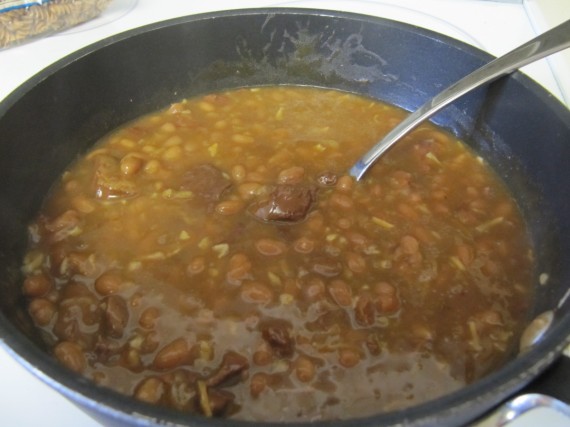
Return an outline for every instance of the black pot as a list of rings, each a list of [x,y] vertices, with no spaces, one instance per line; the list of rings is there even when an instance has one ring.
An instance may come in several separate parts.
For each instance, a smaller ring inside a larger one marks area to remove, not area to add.
[[[266,9],[214,13],[181,18],[144,27],[106,39],[66,57],[29,80],[0,104],[0,240],[0,333],[6,347],[25,367],[106,424],[143,426],[170,423],[177,425],[207,426],[228,425],[227,421],[206,419],[148,406],[107,389],[101,388],[67,371],[46,354],[24,309],[19,268],[27,242],[27,224],[33,219],[47,191],[68,164],[87,150],[97,139],[123,123],[187,96],[241,86],[287,84],[323,86],[364,94],[412,110],[445,87],[491,59],[489,55],[450,38],[412,26],[376,18],[344,13],[294,9]],[[470,143],[493,166],[511,188],[526,217],[537,254],[537,274],[548,273],[547,285],[538,285],[531,318],[546,311],[553,313],[552,323],[535,345],[498,371],[454,393],[408,409],[358,420],[316,423],[329,426],[432,425],[459,425],[467,423],[522,387],[548,367],[570,341],[570,301],[564,301],[570,281],[570,167],[570,112],[541,88],[519,72],[462,99],[436,116],[434,121]],[[231,425],[252,425],[232,420]]]

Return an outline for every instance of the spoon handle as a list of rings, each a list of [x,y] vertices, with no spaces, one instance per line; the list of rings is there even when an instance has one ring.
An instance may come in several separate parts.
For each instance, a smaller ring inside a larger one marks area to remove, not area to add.
[[[570,46],[570,19],[517,48],[477,69],[452,85],[428,101],[394,128],[380,141],[373,147],[350,169],[349,174],[359,181],[365,173],[379,157],[383,154],[402,137],[432,115],[458,98],[472,90],[484,84],[492,81],[521,67],[566,48]]]

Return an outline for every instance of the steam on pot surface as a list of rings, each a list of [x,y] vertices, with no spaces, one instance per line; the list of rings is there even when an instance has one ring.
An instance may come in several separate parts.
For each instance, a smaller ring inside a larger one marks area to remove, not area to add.
[[[30,244],[22,267],[27,309],[51,353],[64,365],[101,385],[149,403],[191,413],[248,420],[291,421],[361,417],[412,406],[455,391],[501,367],[514,353],[533,300],[533,250],[518,205],[486,162],[455,137],[430,124],[423,125],[381,160],[363,181],[357,183],[346,173],[355,160],[405,116],[403,111],[371,99],[345,92],[294,86],[269,86],[212,93],[174,103],[168,108],[139,118],[109,134],[66,170],[29,228]]]

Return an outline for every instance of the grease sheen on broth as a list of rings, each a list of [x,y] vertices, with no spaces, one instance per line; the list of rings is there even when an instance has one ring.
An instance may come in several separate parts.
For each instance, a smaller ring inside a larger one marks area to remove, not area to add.
[[[358,183],[345,173],[356,159],[405,116],[401,110],[356,95],[316,88],[268,87],[236,90],[189,99],[139,119],[108,135],[64,173],[30,228],[30,245],[23,267],[30,314],[55,355],[63,364],[101,384],[146,402],[205,415],[261,420],[308,420],[358,417],[419,404],[457,389],[500,367],[513,353],[532,295],[532,252],[521,214],[503,185],[483,161],[453,137],[431,125],[423,125],[394,148]]]

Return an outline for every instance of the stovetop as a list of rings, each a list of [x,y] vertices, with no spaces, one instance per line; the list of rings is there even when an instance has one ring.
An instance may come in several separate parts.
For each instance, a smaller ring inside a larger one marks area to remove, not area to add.
[[[566,0],[338,0],[240,0],[239,8],[276,6],[281,7],[304,7],[340,10],[374,15],[405,22],[436,31],[471,44],[497,56],[502,54],[570,17],[570,2]],[[30,77],[58,59],[84,46],[114,34],[149,23],[190,14],[238,8],[232,0],[212,0],[205,2],[170,0],[114,0],[100,17],[70,30],[16,47],[0,51],[0,100]],[[36,378],[17,363],[5,350],[0,347],[0,425],[8,427],[102,427],[98,423],[85,414],[73,404]],[[570,51],[560,53],[526,67],[522,70],[570,107]],[[524,391],[552,394],[565,402],[570,402],[570,358],[562,357],[557,363]],[[511,426],[522,427],[541,425],[552,427],[568,425],[569,421],[553,411],[543,410],[523,417]]]

